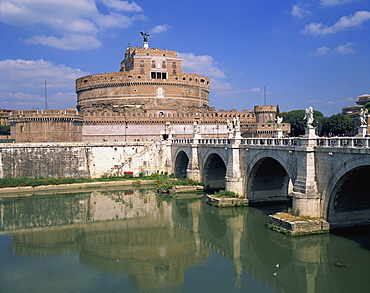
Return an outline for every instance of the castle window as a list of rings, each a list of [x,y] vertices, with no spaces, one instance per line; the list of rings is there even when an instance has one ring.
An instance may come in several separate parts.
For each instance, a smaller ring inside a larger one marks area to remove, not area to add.
[[[144,67],[144,60],[140,60],[140,67]]]
[[[176,62],[173,62],[172,64],[172,68],[176,68]]]
[[[20,132],[24,132],[24,126],[20,126]]]
[[[167,72],[151,72],[151,78],[154,79],[167,79]]]
[[[177,74],[176,70],[173,70],[173,75],[177,75]]]
[[[155,62],[156,61],[152,60],[151,65],[152,68],[155,68],[156,66]]]
[[[162,68],[166,68],[166,61],[162,61]]]

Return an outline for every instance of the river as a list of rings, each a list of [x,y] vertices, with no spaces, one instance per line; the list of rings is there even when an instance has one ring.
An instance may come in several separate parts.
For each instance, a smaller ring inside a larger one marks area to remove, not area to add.
[[[21,198],[1,198],[0,206],[0,293],[85,292],[260,292],[305,292],[309,293],[320,292],[370,292],[370,231],[368,226],[324,235],[297,237],[289,237],[267,229],[268,215],[287,208],[283,206],[224,208],[217,208],[207,205],[202,194],[185,194],[176,199],[156,195],[150,189],[100,190],[54,195],[37,195]]]

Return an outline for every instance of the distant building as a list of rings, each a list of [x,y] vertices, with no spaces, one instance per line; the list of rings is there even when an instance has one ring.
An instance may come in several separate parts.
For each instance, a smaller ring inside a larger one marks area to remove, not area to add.
[[[65,110],[29,110],[13,111],[9,117],[9,121],[11,126],[11,139],[13,139],[17,142],[78,142],[82,141],[82,131],[83,117],[77,113],[76,109],[67,109]]]
[[[363,94],[365,95],[358,96],[356,101],[356,105],[352,106],[343,107],[342,109],[342,113],[348,115],[354,114],[355,113],[360,112],[361,107],[365,105],[370,102],[370,95],[368,94]]]
[[[356,135],[357,133],[357,129],[360,125],[360,111],[363,106],[370,102],[370,95],[368,94],[363,94],[365,95],[358,96],[356,101],[356,105],[344,107],[342,109],[342,114],[348,115],[352,120],[353,118],[355,130],[349,135]],[[370,133],[370,116],[368,116],[367,118],[368,132],[366,133]]]
[[[9,124],[8,119],[9,116],[12,111],[13,110],[1,109],[0,110],[0,125],[7,125]]]

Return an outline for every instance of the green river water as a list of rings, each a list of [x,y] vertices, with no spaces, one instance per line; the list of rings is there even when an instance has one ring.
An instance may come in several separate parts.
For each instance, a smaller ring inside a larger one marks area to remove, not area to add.
[[[289,237],[267,229],[268,215],[286,209],[282,206],[231,208],[216,208],[205,204],[204,194],[185,194],[175,198],[158,196],[149,189],[116,190],[100,190],[54,195],[42,195],[19,198],[2,198],[0,202],[0,293],[35,292],[90,292],[266,292],[326,292],[370,293],[370,229],[365,227],[323,235],[299,237]]]

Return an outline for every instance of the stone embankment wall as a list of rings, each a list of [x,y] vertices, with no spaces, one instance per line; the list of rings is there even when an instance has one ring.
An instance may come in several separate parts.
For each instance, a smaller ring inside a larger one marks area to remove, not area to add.
[[[0,178],[11,177],[88,177],[97,178],[106,175],[122,175],[126,172],[132,172],[136,175],[141,172],[148,173],[159,171],[166,171],[171,172],[171,166],[167,154],[167,147],[165,142],[133,142],[129,143],[36,143],[14,144],[0,144]]]

